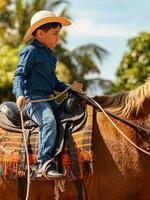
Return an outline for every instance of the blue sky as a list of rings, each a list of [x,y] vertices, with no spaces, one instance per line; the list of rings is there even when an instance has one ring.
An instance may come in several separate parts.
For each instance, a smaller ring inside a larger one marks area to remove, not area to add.
[[[127,43],[130,38],[137,36],[139,32],[145,31],[150,32],[150,1],[148,0],[101,0],[72,0],[69,9],[69,11],[73,21],[73,25],[67,28],[67,30],[69,33],[69,38],[68,45],[70,49],[74,48],[82,44],[89,43],[94,43],[99,45],[106,49],[110,54],[105,60],[100,67],[101,71],[101,77],[108,79],[115,80],[115,72],[124,54],[127,49]]]

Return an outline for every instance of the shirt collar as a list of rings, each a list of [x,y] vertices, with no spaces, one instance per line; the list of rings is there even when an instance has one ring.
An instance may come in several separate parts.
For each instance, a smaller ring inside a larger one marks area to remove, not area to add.
[[[46,47],[44,44],[39,41],[35,39],[31,42],[31,43],[38,47],[43,48],[49,53],[50,52],[51,54],[52,50],[51,49]]]

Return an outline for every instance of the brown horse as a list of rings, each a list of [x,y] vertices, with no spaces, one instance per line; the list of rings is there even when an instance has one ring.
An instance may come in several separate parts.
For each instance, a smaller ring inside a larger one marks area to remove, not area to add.
[[[84,180],[87,199],[90,200],[146,200],[150,199],[150,156],[145,154],[134,147],[120,134],[103,113],[99,111],[95,111],[93,133],[93,146],[94,158],[93,162],[94,166],[93,176],[89,176]],[[136,89],[129,92],[125,92],[108,96],[95,97],[94,99],[105,109],[133,122],[147,129],[150,129],[150,80]],[[111,117],[113,121],[126,136],[133,142],[140,147],[150,152],[150,135],[143,131],[139,131],[135,128],[128,125],[118,120]],[[34,181],[31,183],[29,200],[43,200],[54,199],[53,189],[54,185],[53,181]],[[0,181],[0,199],[7,200],[17,200],[17,189],[15,181],[1,178]],[[72,183],[67,183],[65,192],[60,194],[60,199],[65,200],[76,199],[76,192]]]

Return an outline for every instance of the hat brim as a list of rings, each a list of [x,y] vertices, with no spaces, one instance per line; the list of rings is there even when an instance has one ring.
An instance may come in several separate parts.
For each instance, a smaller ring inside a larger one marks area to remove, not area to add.
[[[33,38],[33,35],[32,35],[35,30],[41,26],[47,23],[57,22],[61,24],[63,26],[69,26],[71,23],[71,21],[65,18],[61,17],[47,17],[45,18],[44,18],[40,20],[31,26],[29,28],[25,34],[23,39],[23,43],[26,43]]]

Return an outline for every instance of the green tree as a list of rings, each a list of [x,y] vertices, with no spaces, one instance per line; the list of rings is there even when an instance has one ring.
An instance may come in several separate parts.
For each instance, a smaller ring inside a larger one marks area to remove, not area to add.
[[[7,4],[5,4],[0,12],[0,19],[1,17],[0,26],[0,41],[0,46],[6,45],[13,49],[12,51],[13,53],[12,58],[17,56],[19,48],[23,46],[19,46],[22,42],[22,39],[29,25],[30,20],[32,15],[39,10],[43,9],[58,10],[58,8],[61,8],[58,15],[61,16],[70,18],[68,12],[69,2],[64,0],[34,0],[30,1],[26,0],[8,0]],[[60,43],[55,49],[58,58],[58,62],[57,71],[59,77],[66,82],[70,83],[74,80],[79,80],[83,82],[87,86],[89,81],[84,81],[84,77],[89,71],[96,72],[100,72],[100,68],[101,62],[104,56],[107,52],[106,50],[96,45],[92,44],[86,44],[75,49],[71,51],[67,49],[67,32],[63,31]],[[9,55],[5,62],[5,67],[1,59],[0,67],[3,73],[7,73],[5,70],[9,64],[9,69],[13,74],[17,61],[10,66],[11,57],[10,59]],[[7,84],[4,80],[2,88],[8,88]],[[68,77],[64,76],[64,71],[68,73]],[[10,79],[9,83],[12,83],[12,79]],[[4,53],[0,49],[0,53]]]
[[[113,92],[117,92],[121,90],[129,90],[135,88],[135,87],[140,85],[146,81],[150,76],[150,34],[146,32],[141,32],[138,36],[131,39],[130,39],[128,43],[129,49],[124,55],[120,65],[117,71],[117,78],[112,85],[111,90]]]
[[[13,48],[6,44],[0,48],[0,102],[5,101],[3,100],[13,99],[13,96],[11,92],[12,85],[13,73],[12,66],[15,66],[18,60],[17,54],[18,50],[18,48]]]

